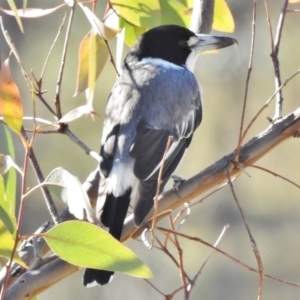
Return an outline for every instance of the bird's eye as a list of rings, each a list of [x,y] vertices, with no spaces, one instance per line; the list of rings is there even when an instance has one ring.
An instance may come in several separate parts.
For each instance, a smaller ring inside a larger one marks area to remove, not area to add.
[[[179,40],[179,42],[178,42],[180,47],[185,48],[188,46],[187,41],[183,40]]]

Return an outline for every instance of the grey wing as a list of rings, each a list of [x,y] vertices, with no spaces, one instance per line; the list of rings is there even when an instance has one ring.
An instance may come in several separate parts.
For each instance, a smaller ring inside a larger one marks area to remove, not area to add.
[[[138,190],[138,201],[135,207],[134,214],[134,221],[136,225],[140,225],[153,206],[153,200],[156,193],[158,176],[161,163],[167,144],[169,136],[173,136],[173,141],[166,154],[166,158],[164,164],[162,176],[162,182],[160,192],[178,165],[186,149],[190,144],[194,131],[200,124],[202,117],[202,111],[200,97],[200,93],[197,94],[199,106],[191,109],[189,113],[183,121],[172,129],[168,129],[164,130],[160,129],[154,129],[150,127],[145,123],[141,121],[138,127],[136,138],[130,152],[131,156],[135,158],[134,171],[135,176],[140,179]]]
[[[117,151],[119,136],[124,130],[124,124],[128,123],[127,120],[130,116],[130,108],[136,104],[129,100],[132,96],[132,84],[124,82],[124,78],[120,78],[115,85],[109,97],[107,105],[105,114],[105,118],[101,142],[100,157],[101,155],[100,170],[102,177],[108,177],[109,174],[113,166],[114,159]],[[128,131],[128,144],[130,144],[130,140],[132,133]],[[132,131],[132,125],[131,128]]]

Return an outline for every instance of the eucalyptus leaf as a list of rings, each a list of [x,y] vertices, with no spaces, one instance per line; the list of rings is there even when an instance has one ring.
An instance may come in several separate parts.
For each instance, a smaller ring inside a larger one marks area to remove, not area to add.
[[[68,205],[69,210],[76,218],[81,220],[86,217],[90,222],[97,222],[92,208],[88,197],[86,193],[83,189],[79,179],[68,171],[60,167],[53,170],[47,177],[43,183],[50,183],[48,187],[58,198]]]
[[[46,233],[42,235],[45,239],[52,250],[60,257],[68,262],[78,266],[112,271],[125,273],[133,276],[147,278],[152,277],[152,273],[148,267],[129,249],[115,239],[108,233],[95,225],[86,222],[74,221],[68,221],[60,224],[52,228]]]

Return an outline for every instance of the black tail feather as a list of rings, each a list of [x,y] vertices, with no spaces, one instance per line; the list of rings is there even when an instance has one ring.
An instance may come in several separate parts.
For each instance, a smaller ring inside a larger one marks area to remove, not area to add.
[[[112,275],[113,277],[114,272],[102,270],[94,269],[86,269],[84,273],[83,280],[83,284],[88,287],[91,287],[97,285],[95,284],[103,285],[108,284],[106,283],[110,282]]]
[[[125,220],[128,208],[130,203],[130,199],[131,189],[124,194],[124,195],[119,197],[115,197],[111,194],[107,195],[103,210],[101,217],[101,221],[105,226],[109,228],[109,232],[115,239],[120,240],[122,232],[124,220]],[[85,286],[92,286],[95,284],[105,285],[110,281],[112,276],[113,276],[114,272],[105,270],[91,269],[86,269],[83,278],[83,282]]]

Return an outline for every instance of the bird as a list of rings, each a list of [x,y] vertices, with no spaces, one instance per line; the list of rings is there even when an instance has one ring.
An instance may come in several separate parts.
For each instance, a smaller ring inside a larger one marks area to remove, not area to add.
[[[182,158],[185,151],[189,146],[194,132],[201,122],[202,118],[202,109],[201,88],[194,74],[197,59],[201,51],[222,48],[229,46],[237,42],[234,38],[200,34],[196,34],[188,29],[175,25],[162,25],[149,30],[141,36],[129,51],[122,66],[122,73],[115,83],[109,96],[106,108],[101,142],[99,167],[100,175],[97,210],[102,212],[100,217],[103,225],[109,228],[109,232],[115,239],[120,240],[124,222],[130,202],[134,203],[134,222],[137,227],[141,225],[153,206],[157,188],[158,176],[164,152],[165,156],[160,187],[161,192]],[[83,278],[84,286],[105,285],[110,281],[114,273],[106,270],[86,269]],[[173,138],[169,148],[165,148],[170,136]]]

